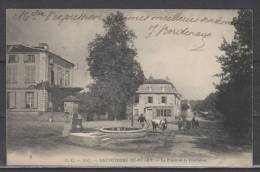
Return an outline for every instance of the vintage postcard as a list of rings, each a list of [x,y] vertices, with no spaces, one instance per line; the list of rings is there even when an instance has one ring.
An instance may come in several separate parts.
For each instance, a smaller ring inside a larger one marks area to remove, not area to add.
[[[6,91],[7,133],[7,165],[85,167],[252,167],[252,161],[252,64],[252,10],[152,9],[6,9]]]

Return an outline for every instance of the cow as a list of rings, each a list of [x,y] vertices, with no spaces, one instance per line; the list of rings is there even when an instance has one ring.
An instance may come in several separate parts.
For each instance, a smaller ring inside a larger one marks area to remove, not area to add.
[[[156,131],[157,128],[160,128],[163,132],[166,128],[167,130],[167,120],[165,119],[152,119],[151,123],[152,121],[153,132]]]

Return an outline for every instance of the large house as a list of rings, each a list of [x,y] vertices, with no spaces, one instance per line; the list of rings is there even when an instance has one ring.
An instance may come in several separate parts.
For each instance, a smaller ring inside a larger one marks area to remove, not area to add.
[[[145,83],[140,86],[136,92],[135,99],[134,97],[133,114],[135,119],[142,114],[146,117],[147,120],[150,120],[154,118],[165,118],[169,121],[174,121],[176,116],[180,115],[181,109],[181,96],[177,91],[173,84],[170,82],[166,80],[160,79],[153,79],[151,78],[147,80],[146,79]]]
[[[37,86],[41,83],[47,83],[51,86],[58,87],[62,89],[71,88],[72,84],[74,64],[63,58],[49,51],[47,43],[42,43],[37,46],[32,47],[18,44],[19,45],[7,45],[6,50],[7,54],[6,61],[6,66],[7,72],[6,77],[7,109],[8,112],[43,112],[48,110],[50,99],[51,101],[51,95],[49,91],[43,87],[39,89]]]

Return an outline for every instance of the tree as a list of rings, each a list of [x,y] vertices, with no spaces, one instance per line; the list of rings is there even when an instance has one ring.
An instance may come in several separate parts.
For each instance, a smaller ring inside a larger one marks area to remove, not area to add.
[[[220,84],[216,86],[218,93],[218,98],[216,103],[216,107],[224,116],[224,125],[229,132],[234,136],[240,137],[245,136],[251,137],[251,118],[252,110],[251,112],[252,98],[252,32],[252,12],[249,10],[240,10],[238,13],[238,17],[233,18],[232,24],[236,29],[233,41],[229,44],[225,39],[219,49],[224,52],[224,55],[217,57],[217,60],[221,65],[222,72],[218,75],[221,79]]]
[[[90,90],[97,98],[101,107],[115,118],[124,118],[127,103],[132,97],[139,86],[141,84],[144,82],[144,75],[140,65],[135,58],[137,55],[137,51],[134,47],[133,42],[134,38],[136,37],[133,31],[129,29],[126,25],[126,19],[121,12],[117,12],[116,14],[112,14],[108,15],[105,19],[103,19],[105,34],[101,35],[97,34],[95,39],[90,43],[88,48],[89,54],[86,60],[88,64],[90,74],[94,80],[96,82],[90,86]]]
[[[201,111],[216,112],[216,104],[215,106],[217,99],[218,96],[216,92],[212,93],[211,93],[203,100],[190,100],[191,108],[195,111]]]

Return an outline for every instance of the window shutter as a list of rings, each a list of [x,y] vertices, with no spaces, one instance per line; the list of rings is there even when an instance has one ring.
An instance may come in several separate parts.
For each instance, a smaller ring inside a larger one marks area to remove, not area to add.
[[[144,96],[145,100],[145,104],[147,104],[148,100],[148,96]]]
[[[10,73],[11,75],[10,71],[10,67],[8,67],[7,70],[7,82],[10,82],[11,81],[10,76],[11,76]]]
[[[158,104],[162,103],[161,102],[161,96],[158,96]]]
[[[15,92],[10,92],[9,95],[10,95],[9,100],[9,107],[11,108],[15,108],[16,106],[16,96]]]
[[[13,72],[14,77],[13,78],[14,80],[12,81],[16,82],[17,80],[17,68],[16,67],[12,68],[14,69]]]
[[[30,71],[29,66],[26,66],[25,69],[25,82],[28,82],[30,77],[29,74],[30,74],[29,69]]]
[[[23,103],[24,107],[25,109],[26,107],[27,98],[26,95],[27,95],[25,91],[24,96],[24,105]]]
[[[32,80],[32,69],[30,65],[29,70],[29,82],[33,81]]]
[[[34,108],[37,108],[38,106],[38,91],[34,92]]]
[[[36,71],[35,70],[35,66],[31,66],[31,77],[32,75],[31,81],[34,82],[35,82],[35,75]]]

